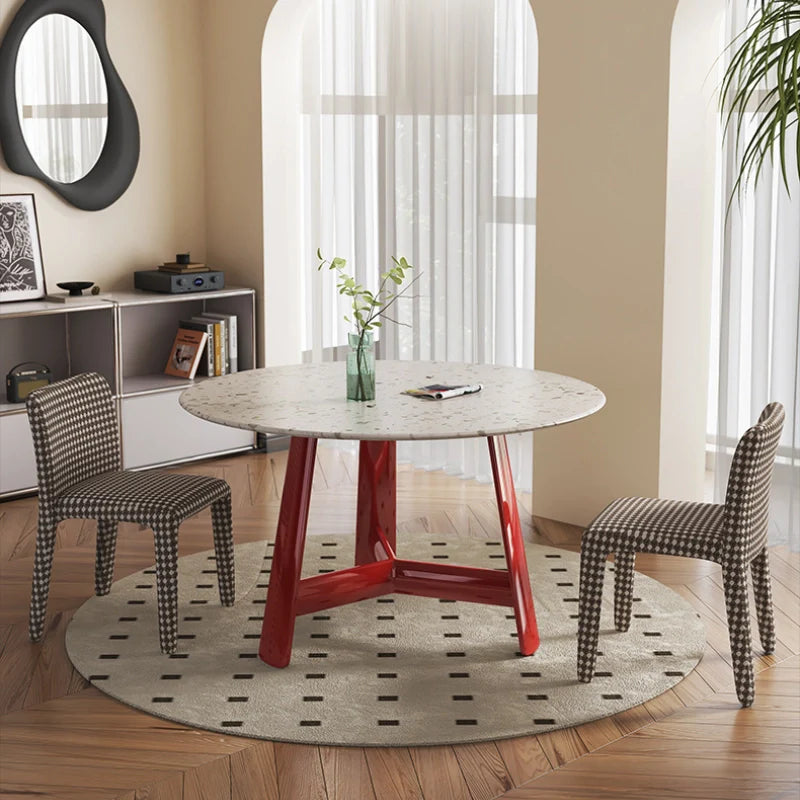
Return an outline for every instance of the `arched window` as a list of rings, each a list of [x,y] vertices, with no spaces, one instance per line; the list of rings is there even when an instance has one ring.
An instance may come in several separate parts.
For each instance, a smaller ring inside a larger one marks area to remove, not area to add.
[[[315,0],[303,36],[303,264],[304,349],[310,359],[335,358],[347,335],[346,306],[336,292],[331,275],[312,273],[316,250],[348,259],[359,282],[372,289],[393,255],[406,257],[420,276],[408,299],[398,302],[392,313],[399,325],[385,324],[380,333],[379,356],[386,358],[457,361],[533,366],[537,75],[537,36],[529,0]],[[482,449],[466,442],[420,444],[405,455],[426,466],[488,478],[489,468]],[[530,487],[531,458],[529,436],[525,450],[518,449],[514,471],[521,486]]]

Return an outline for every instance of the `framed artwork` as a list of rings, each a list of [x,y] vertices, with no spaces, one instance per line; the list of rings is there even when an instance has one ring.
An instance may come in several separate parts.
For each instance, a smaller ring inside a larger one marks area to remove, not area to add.
[[[33,194],[20,194],[18,195],[0,195],[0,302],[40,299],[46,294],[41,249],[34,198]]]

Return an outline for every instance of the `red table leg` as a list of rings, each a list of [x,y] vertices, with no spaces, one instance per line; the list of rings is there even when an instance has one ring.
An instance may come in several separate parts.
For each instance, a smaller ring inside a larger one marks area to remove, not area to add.
[[[360,443],[355,564],[359,565],[394,557],[396,545],[396,443],[392,441],[363,441]]]
[[[516,619],[520,651],[524,655],[530,655],[535,652],[539,645],[539,636],[536,621],[526,557],[522,536],[512,474],[508,457],[506,438],[502,436],[487,437],[491,461],[501,526]]]
[[[398,559],[395,553],[396,527],[396,444],[392,441],[362,442],[360,448],[355,567],[300,580],[317,440],[292,437],[259,650],[262,661],[281,668],[289,664],[296,616],[394,592],[514,607],[521,654],[530,655],[538,648],[539,640],[511,470],[504,436],[488,437],[488,441],[508,571]]]
[[[264,662],[275,667],[285,667],[290,661],[296,614],[297,594],[302,565],[317,443],[317,439],[292,437],[282,497],[273,558],[273,562],[260,642],[259,655]]]

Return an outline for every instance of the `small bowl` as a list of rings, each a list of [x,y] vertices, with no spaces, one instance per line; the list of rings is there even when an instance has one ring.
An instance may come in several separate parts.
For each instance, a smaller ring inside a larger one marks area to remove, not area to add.
[[[88,289],[94,285],[94,282],[82,281],[72,281],[68,282],[62,282],[57,284],[58,287],[68,291],[70,296],[82,296],[82,291]]]

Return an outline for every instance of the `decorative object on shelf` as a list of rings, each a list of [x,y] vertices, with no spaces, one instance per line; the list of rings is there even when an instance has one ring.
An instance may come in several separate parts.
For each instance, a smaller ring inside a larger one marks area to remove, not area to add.
[[[6,394],[8,403],[24,403],[31,392],[51,383],[52,377],[50,368],[43,364],[36,362],[24,362],[14,366],[6,376]]]
[[[168,375],[188,379],[194,378],[208,338],[206,333],[201,331],[179,328],[176,335],[164,372]]]
[[[348,334],[350,349],[347,358],[347,399],[359,401],[375,400],[375,362],[373,330],[382,326],[379,316],[398,324],[404,324],[385,316],[385,312],[419,279],[420,275],[415,276],[405,288],[399,291],[387,288],[391,282],[395,288],[401,286],[406,278],[406,272],[413,268],[404,257],[398,259],[392,255],[394,266],[380,275],[381,281],[378,291],[374,293],[366,289],[346,272],[346,259],[335,257],[330,261],[324,259],[318,247],[317,256],[319,260],[318,271],[325,267],[337,273],[337,287],[339,294],[351,298],[353,318],[344,315],[345,321],[354,325],[356,332]]]
[[[17,195],[0,195],[0,302],[40,299],[45,295],[45,285],[41,249],[34,197],[31,193]]]
[[[116,201],[130,185],[138,164],[140,145],[139,123],[133,103],[111,60],[105,38],[106,19],[102,0],[25,0],[8,28],[0,49],[0,141],[7,165],[14,172],[35,178],[45,183],[72,205],[85,210],[101,210]],[[41,147],[35,144],[42,117],[49,123],[47,129],[57,132]],[[104,88],[87,100],[84,89],[90,84]],[[29,82],[37,94],[31,97],[23,94],[23,82]],[[47,88],[53,86],[65,89],[64,93],[47,94]],[[81,135],[72,136],[72,125],[80,122]],[[61,64],[77,66],[75,71],[59,69]],[[53,67],[41,70],[41,64],[50,61]],[[40,55],[43,51],[53,56],[46,60]],[[37,100],[40,96],[46,97],[46,105]],[[94,140],[91,146],[83,147],[88,139]]]
[[[800,9],[796,0],[761,0],[760,7],[753,14],[746,27],[729,46],[733,51],[723,79],[719,100],[725,115],[725,134],[734,136],[737,148],[747,139],[746,143],[739,153],[738,175],[733,187],[728,207],[736,195],[740,195],[749,179],[756,185],[766,161],[772,161],[773,150],[777,148],[784,183],[788,192],[787,156],[795,142],[795,169],[800,176],[800,138],[796,129],[800,122],[800,81],[798,70],[800,55]],[[751,117],[757,118],[757,125],[748,125]]]
[[[57,283],[57,286],[67,291],[71,297],[79,297],[83,296],[83,290],[91,288],[94,284],[89,281],[71,281],[67,282],[63,282]]]
[[[101,300],[111,299],[108,294],[101,296],[99,286],[90,282],[83,281],[81,282],[63,282],[56,284],[61,288],[67,290],[67,292],[55,293],[48,293],[44,299],[49,302],[60,303],[67,305],[94,304]],[[90,289],[87,294],[83,294],[83,289]]]
[[[180,253],[176,255],[174,262],[166,262],[158,268],[161,271],[181,274],[195,272],[209,271],[209,268],[203,263],[191,261],[191,257],[189,253]]]

